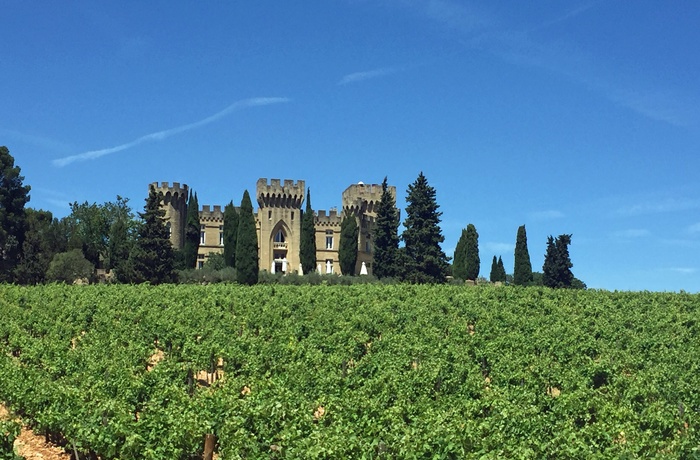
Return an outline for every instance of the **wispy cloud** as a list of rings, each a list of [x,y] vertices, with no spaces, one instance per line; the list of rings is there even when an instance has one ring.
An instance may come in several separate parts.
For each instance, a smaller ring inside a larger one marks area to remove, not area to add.
[[[700,222],[699,222],[697,223],[696,223],[687,227],[686,232],[687,233],[692,234],[696,234],[700,233]]]
[[[386,67],[367,71],[356,72],[348,74],[342,77],[337,84],[340,85],[345,85],[362,81],[381,77],[396,73],[399,69],[395,67]]]
[[[552,220],[562,218],[566,216],[563,212],[556,210],[547,210],[541,211],[533,212],[529,214],[529,219],[539,221],[548,220]]]
[[[0,128],[0,136],[5,137],[12,138],[22,142],[49,150],[58,151],[68,151],[71,149],[68,145],[57,140],[38,135],[25,133],[7,129]]]
[[[668,269],[670,271],[681,274],[688,275],[698,272],[698,268],[688,267],[673,267]]]
[[[646,237],[651,235],[650,231],[646,229],[627,229],[619,231],[613,233],[613,236],[624,239],[641,238]]]
[[[617,214],[628,216],[633,216],[649,214],[675,212],[691,210],[700,208],[700,200],[696,199],[680,198],[674,198],[671,197],[663,199],[657,200],[652,200],[624,207],[618,209]]]
[[[515,245],[510,243],[492,242],[484,242],[482,245],[483,248],[487,250],[487,253],[493,253],[497,255],[500,255],[513,252],[515,248]]]
[[[53,160],[53,164],[59,167],[63,167],[72,163],[82,161],[93,160],[106,155],[126,150],[149,141],[161,141],[174,135],[204,126],[214,122],[236,111],[252,107],[264,106],[288,102],[289,98],[279,97],[262,97],[247,99],[235,102],[224,109],[210,116],[198,121],[188,124],[148,134],[127,143],[112,147],[90,151]]]

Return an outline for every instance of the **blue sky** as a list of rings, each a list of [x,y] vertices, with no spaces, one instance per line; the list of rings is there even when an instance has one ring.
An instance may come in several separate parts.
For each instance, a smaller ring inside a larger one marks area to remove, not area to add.
[[[525,223],[533,268],[541,270],[547,236],[571,232],[573,273],[594,289],[700,291],[700,27],[700,10],[696,2],[551,1],[361,0],[218,2],[208,5],[174,1],[124,2],[40,2],[4,0],[3,38],[0,42],[0,145],[7,145],[32,189],[30,206],[65,216],[71,201],[105,202],[119,195],[129,197],[134,208],[141,211],[150,181],[185,182],[198,192],[200,204],[239,203],[244,189],[253,191],[258,177],[307,180],[315,210],[339,206],[342,190],[353,182],[380,183],[385,174],[398,189],[398,207],[405,208],[406,188],[422,170],[438,194],[446,253],[451,256],[462,228],[472,222],[478,229],[483,276],[488,277],[492,255],[501,255],[510,273],[517,227]]]

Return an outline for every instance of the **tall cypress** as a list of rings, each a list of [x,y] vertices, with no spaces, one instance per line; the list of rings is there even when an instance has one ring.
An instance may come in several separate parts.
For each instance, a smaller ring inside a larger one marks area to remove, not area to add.
[[[507,276],[503,262],[501,256],[498,257],[497,265],[497,269],[498,277],[497,281],[504,282],[506,282],[507,278]]]
[[[190,193],[187,205],[187,214],[185,230],[185,238],[183,251],[186,268],[195,268],[196,264],[200,240],[200,235],[201,229],[199,215],[199,208],[197,194],[190,191]]]
[[[224,249],[223,254],[225,266],[235,267],[235,259],[238,231],[239,217],[232,201],[224,207],[223,237]]]
[[[499,275],[498,262],[496,257],[494,254],[492,261],[492,262],[489,279],[492,283],[499,281]]]
[[[571,269],[573,265],[570,259],[568,248],[572,235],[568,234],[562,234],[555,239],[550,235],[547,242],[547,250],[545,256],[545,261],[543,267],[543,285],[554,288],[571,288],[574,278]]]
[[[395,278],[400,275],[399,258],[399,238],[398,234],[399,218],[398,211],[396,208],[395,196],[391,193],[387,183],[387,177],[385,177],[382,183],[382,195],[377,207],[377,212],[373,234],[374,249],[373,266],[373,274],[378,278]]]
[[[439,206],[435,198],[436,193],[434,188],[429,185],[422,171],[415,182],[408,187],[405,227],[402,237],[405,243],[406,269],[405,279],[410,282],[417,283],[441,283],[445,282],[449,266],[447,258],[440,246],[444,239],[439,224],[442,213],[438,211]]]
[[[530,284],[533,278],[530,258],[527,245],[527,236],[524,224],[518,228],[514,257],[514,268],[513,283],[516,285],[526,285]]]
[[[316,241],[314,215],[311,205],[310,193],[310,189],[307,189],[306,206],[302,216],[300,240],[300,261],[306,274],[313,273],[317,263],[316,254]]]
[[[469,223],[466,230],[466,242],[464,250],[465,252],[465,257],[466,279],[471,280],[475,280],[478,278],[480,270],[480,262],[478,246],[478,234],[474,225]]]
[[[454,278],[462,280],[467,280],[466,254],[467,234],[467,229],[462,229],[461,235],[456,246],[452,262],[452,274]]]
[[[339,251],[339,262],[342,274],[351,276],[355,275],[355,269],[357,261],[358,249],[358,242],[359,228],[355,216],[347,213],[341,223],[341,227]]]
[[[238,224],[237,241],[235,254],[236,272],[237,281],[241,284],[252,285],[257,283],[259,272],[258,244],[256,227],[252,204],[249,193],[245,190],[241,203]]]

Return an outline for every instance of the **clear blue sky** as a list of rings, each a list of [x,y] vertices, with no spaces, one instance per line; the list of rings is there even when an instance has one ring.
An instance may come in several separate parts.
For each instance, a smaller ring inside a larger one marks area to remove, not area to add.
[[[198,192],[200,204],[239,203],[244,189],[253,191],[258,177],[307,180],[315,210],[339,206],[342,190],[353,182],[380,183],[385,174],[398,189],[398,207],[405,208],[405,189],[423,171],[438,193],[446,253],[451,256],[462,228],[472,222],[478,229],[483,276],[488,277],[492,255],[501,255],[510,273],[517,227],[526,224],[533,268],[541,271],[547,236],[571,232],[573,273],[594,289],[700,291],[700,7],[696,1],[539,1],[351,0],[294,2],[272,1],[199,3],[174,1],[46,2],[4,0],[0,50],[0,145],[7,145],[32,189],[30,206],[65,216],[71,201],[106,202],[121,194],[141,211],[150,181],[185,182]]]

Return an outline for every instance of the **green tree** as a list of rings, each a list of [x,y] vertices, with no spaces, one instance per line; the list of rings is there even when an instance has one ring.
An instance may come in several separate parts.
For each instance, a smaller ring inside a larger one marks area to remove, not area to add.
[[[6,146],[0,146],[0,282],[8,282],[13,280],[15,268],[20,261],[27,225],[25,211],[25,205],[30,200],[29,192],[31,188],[23,185],[24,177],[20,175],[21,168],[14,165],[14,160]]]
[[[355,216],[347,213],[341,223],[340,241],[339,250],[339,262],[342,274],[352,276],[356,274],[355,271],[358,253],[358,244],[359,228]]]
[[[399,216],[396,206],[395,196],[392,192],[387,183],[387,177],[385,177],[382,183],[382,195],[377,207],[376,219],[373,234],[374,249],[373,266],[373,274],[378,278],[398,278],[401,273],[399,262],[399,238],[398,234]]]
[[[258,244],[256,227],[252,204],[249,193],[245,190],[241,203],[239,216],[235,264],[236,262],[236,275],[238,283],[249,285],[257,284],[259,273]]]
[[[498,257],[497,268],[498,277],[497,281],[499,281],[505,283],[507,280],[507,276],[506,272],[501,256]]]
[[[441,213],[435,198],[435,189],[429,185],[422,171],[415,182],[408,187],[406,218],[404,222],[405,229],[402,235],[405,246],[406,280],[413,283],[444,283],[449,268],[448,259],[439,245],[445,240],[439,226]]]
[[[161,192],[157,192],[151,185],[144,209],[144,213],[138,213],[142,220],[134,246],[131,252],[124,276],[129,282],[136,283],[149,282],[153,284],[170,283],[175,281],[176,275],[174,268],[174,252],[169,237],[169,232],[164,221],[165,212],[160,205],[163,197]]]
[[[49,265],[46,275],[47,280],[52,281],[58,281],[68,283],[72,283],[78,279],[92,279],[95,268],[93,264],[84,257],[83,252],[79,249],[73,249],[69,251],[61,253],[55,255]]]
[[[231,267],[236,267],[235,258],[237,241],[239,218],[238,214],[233,204],[233,200],[225,206],[224,211],[223,234],[224,232],[224,249],[223,254],[225,265]]]
[[[51,212],[29,208],[25,210],[26,215],[27,229],[23,245],[22,258],[15,271],[15,278],[18,283],[25,284],[38,284],[44,282],[49,265],[56,252],[52,249],[52,227],[54,220]]]
[[[199,208],[197,195],[190,190],[190,194],[187,205],[187,214],[185,230],[185,235],[183,251],[186,268],[192,268],[196,267],[199,246],[201,229],[199,217]]]
[[[466,279],[471,280],[475,280],[478,278],[480,270],[480,262],[478,246],[478,234],[474,225],[472,224],[468,224],[466,232],[465,256]]]
[[[523,225],[518,228],[514,257],[514,268],[513,281],[515,285],[530,285],[533,279],[532,268],[527,245],[527,238],[525,225]]]
[[[130,232],[129,225],[124,218],[119,218],[110,226],[110,233],[108,245],[109,265],[110,270],[114,271],[117,280],[123,281],[126,279],[129,256],[134,243],[134,237]]]
[[[303,267],[305,274],[309,274],[314,273],[314,269],[316,266],[316,242],[314,218],[314,213],[311,206],[310,189],[307,190],[306,205],[304,212],[302,214],[300,241],[300,261]]]
[[[497,258],[494,254],[492,261],[492,263],[490,271],[489,281],[493,283],[499,281],[499,271]]]
[[[568,234],[562,234],[555,239],[550,235],[547,241],[547,247],[543,269],[543,284],[548,287],[557,288],[571,288],[574,278],[571,269],[573,265],[570,259],[568,248],[572,235]]]
[[[453,257],[452,264],[452,276],[457,279],[464,280],[468,279],[467,278],[466,257],[467,229],[462,229],[461,235],[456,246]]]

